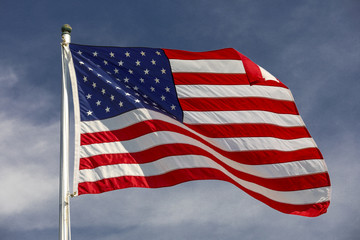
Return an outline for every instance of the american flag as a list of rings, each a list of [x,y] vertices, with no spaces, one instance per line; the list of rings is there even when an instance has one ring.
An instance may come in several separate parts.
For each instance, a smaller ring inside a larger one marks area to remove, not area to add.
[[[130,187],[156,188],[170,186],[192,180],[223,180],[232,183],[250,195],[273,208],[285,213],[314,217],[325,213],[330,202],[330,182],[326,166],[322,156],[299,114],[290,91],[286,86],[268,72],[237,51],[231,48],[207,52],[192,52],[155,48],[105,47],[70,44],[70,50],[72,58],[70,71],[73,90],[76,134],[74,190],[78,195],[100,193]]]

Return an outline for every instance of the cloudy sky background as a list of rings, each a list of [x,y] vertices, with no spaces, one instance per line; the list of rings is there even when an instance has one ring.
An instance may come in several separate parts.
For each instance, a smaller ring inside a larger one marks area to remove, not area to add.
[[[233,47],[273,74],[291,89],[301,115],[323,154],[328,166],[333,189],[332,200],[328,213],[317,218],[308,218],[282,214],[255,200],[229,183],[218,181],[196,181],[161,189],[128,189],[97,195],[84,195],[71,200],[72,240],[85,240],[192,239],[357,239],[360,233],[360,159],[360,120],[360,82],[359,78],[360,56],[360,2],[355,0],[300,1],[192,0],[167,0],[50,1],[0,0],[0,235],[0,239],[43,240],[58,239],[58,210],[61,59],[60,55],[61,27],[66,22],[73,27],[72,42],[91,45],[160,47],[193,51],[202,51]]]

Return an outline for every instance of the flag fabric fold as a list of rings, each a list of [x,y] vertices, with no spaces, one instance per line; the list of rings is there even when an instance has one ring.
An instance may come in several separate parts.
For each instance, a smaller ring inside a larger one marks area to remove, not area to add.
[[[170,186],[192,180],[222,180],[232,183],[250,195],[273,208],[285,213],[314,217],[325,213],[330,202],[330,182],[326,165],[320,152],[299,114],[290,91],[285,85],[268,72],[232,48],[206,52],[191,52],[169,49],[105,47],[70,44],[71,61],[70,66],[73,94],[76,138],[75,147],[74,191],[78,194],[92,194],[132,187],[156,188]]]

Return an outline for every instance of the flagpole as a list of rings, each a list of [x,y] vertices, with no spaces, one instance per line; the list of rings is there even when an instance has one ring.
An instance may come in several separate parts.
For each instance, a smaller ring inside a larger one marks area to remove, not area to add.
[[[66,53],[66,47],[67,49],[71,39],[70,35],[72,28],[66,24],[62,26],[62,41],[61,45],[62,61],[62,84],[61,105],[60,148],[60,176],[59,199],[59,240],[71,240],[70,231],[70,208],[69,175],[69,115],[68,92],[68,78],[69,74]]]

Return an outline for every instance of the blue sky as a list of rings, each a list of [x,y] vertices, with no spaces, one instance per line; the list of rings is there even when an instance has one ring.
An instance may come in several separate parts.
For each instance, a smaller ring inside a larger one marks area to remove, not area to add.
[[[72,237],[77,240],[103,239],[107,240],[122,239],[230,239],[356,239],[360,232],[360,187],[359,139],[360,95],[359,73],[360,59],[360,2],[355,0],[301,1],[192,0],[74,1],[24,1],[0,0],[0,165],[0,202],[0,235],[3,240],[14,239],[31,240],[58,239],[58,194],[61,62],[60,52],[61,26],[67,22],[73,27],[72,42],[82,44],[113,46],[133,46],[156,47],[201,51],[232,47],[244,54],[278,78],[292,90],[300,113],[323,154],[328,167],[333,188],[332,199],[328,213],[317,218],[307,218],[282,214],[253,199],[229,183],[217,181],[205,181],[189,182],[169,188],[157,189],[128,189],[90,196],[81,196],[71,200]]]

